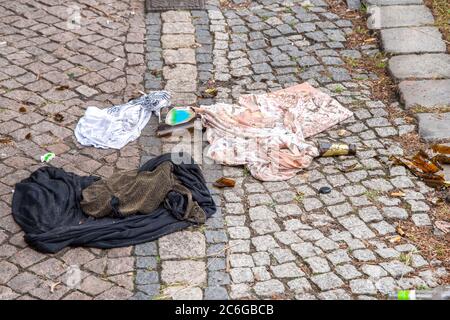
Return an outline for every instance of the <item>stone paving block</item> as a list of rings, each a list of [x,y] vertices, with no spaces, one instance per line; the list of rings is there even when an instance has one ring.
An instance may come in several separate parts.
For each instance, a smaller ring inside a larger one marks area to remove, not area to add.
[[[0,284],[5,284],[19,272],[19,270],[15,265],[10,263],[6,261],[2,261],[1,263],[0,261]]]
[[[285,289],[283,283],[278,280],[273,279],[268,281],[260,282],[256,283],[254,287],[255,293],[261,296],[269,297],[273,297],[275,295],[284,293]]]
[[[271,268],[272,271],[276,278],[293,278],[297,277],[304,276],[304,273],[297,267],[295,263],[291,262],[290,263],[286,263],[281,265],[273,266]]]
[[[202,233],[198,232],[181,231],[170,234],[163,237],[158,240],[159,248],[159,254],[161,259],[165,260],[172,259],[176,259],[199,258],[205,257],[206,251],[206,244],[205,237]]]
[[[185,48],[189,48],[195,45],[195,37],[192,35],[185,35],[187,34],[179,35],[166,34],[162,36],[161,41],[162,45],[164,49],[174,49]]]
[[[351,281],[350,282],[350,287],[353,293],[356,294],[376,294],[377,290],[371,280],[365,279],[356,279]]]
[[[146,300],[152,299],[154,296],[158,296],[160,293],[160,285],[158,284],[148,284],[146,285],[139,285],[137,286],[137,290],[139,290],[146,295]]]
[[[321,290],[328,290],[338,288],[344,285],[343,281],[335,274],[331,272],[329,273],[328,273],[312,276],[311,279]]]
[[[138,245],[135,247],[135,251],[136,255],[143,256],[148,256],[157,255],[158,251],[157,247],[156,242],[149,242],[142,244]]]
[[[162,263],[161,280],[165,283],[169,284],[173,284],[182,283],[190,285],[198,285],[206,283],[206,267],[205,262],[201,261],[183,260],[185,261],[163,261]]]
[[[419,123],[419,134],[425,141],[430,142],[443,139],[448,140],[450,139],[450,113],[437,114],[429,113],[422,113],[417,115]]]
[[[251,269],[249,268],[234,268],[230,270],[230,275],[233,282],[234,283],[254,282],[254,277]]]
[[[195,31],[195,29],[191,22],[177,22],[169,23],[169,22],[163,24],[163,28],[162,30],[163,34],[193,34]]]
[[[384,6],[399,5],[415,5],[422,4],[423,2],[423,0],[362,0],[366,3],[370,5]]]
[[[421,107],[427,108],[436,107],[450,106],[450,79],[445,79],[443,80],[427,80],[411,81],[407,80],[400,82],[399,86],[400,94],[406,108]]]
[[[195,51],[194,49],[184,48],[180,48],[182,49],[172,50],[164,50],[163,53],[163,57],[166,64],[196,64]]]
[[[419,79],[429,79],[450,78],[450,54],[424,54],[422,55],[401,55],[392,57],[389,61],[389,71],[395,78],[401,80],[410,78]]]
[[[176,10],[178,11],[172,10],[161,13],[161,19],[165,22],[171,23],[176,22],[190,22],[191,20],[191,15],[188,11],[184,11]]]
[[[430,10],[425,5],[412,5],[408,6],[396,5],[391,6],[369,7],[368,11],[371,16],[368,21],[368,25],[369,29],[377,29],[401,27],[431,25],[435,22],[433,16]]]
[[[359,10],[361,7],[361,1],[359,0],[347,0],[347,5],[349,9],[355,10]]]
[[[384,50],[388,53],[397,54],[426,53],[442,53],[446,52],[446,46],[442,39],[442,36],[439,30],[435,27],[407,27],[403,28],[399,28],[385,29],[381,30],[381,39]]]
[[[432,225],[432,223],[428,214],[424,213],[422,214],[413,214],[411,218],[415,225],[420,227],[424,226],[428,226]]]
[[[209,287],[205,289],[205,295],[204,293],[205,300],[228,300],[229,297],[227,291],[224,287]]]
[[[185,288],[181,286],[175,286],[173,287],[168,287],[163,290],[163,296],[167,296],[172,298],[174,300],[202,300],[203,296],[203,293],[201,289],[197,287],[187,287]]]

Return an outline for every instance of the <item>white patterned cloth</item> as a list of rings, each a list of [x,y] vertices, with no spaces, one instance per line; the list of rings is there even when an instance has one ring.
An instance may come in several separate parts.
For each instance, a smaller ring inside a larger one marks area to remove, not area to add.
[[[289,88],[266,94],[241,96],[237,104],[218,103],[214,105],[195,108],[196,112],[201,115],[203,124],[207,129],[206,135],[209,145],[206,155],[219,163],[226,165],[246,165],[251,174],[257,179],[264,181],[280,181],[290,179],[303,169],[309,166],[314,157],[319,156],[319,151],[314,143],[306,139],[326,130],[352,116],[352,112],[345,108],[337,101],[326,94],[314,88],[306,82]]]
[[[85,146],[93,146],[97,148],[108,149],[106,148],[120,149],[130,142],[136,140],[139,136],[151,117],[153,111],[158,117],[162,108],[170,106],[170,94],[165,91],[158,91],[152,92],[139,98],[132,100],[125,104],[104,109],[100,109],[96,107],[88,107],[84,115],[79,121],[75,129],[75,135],[79,143]]]

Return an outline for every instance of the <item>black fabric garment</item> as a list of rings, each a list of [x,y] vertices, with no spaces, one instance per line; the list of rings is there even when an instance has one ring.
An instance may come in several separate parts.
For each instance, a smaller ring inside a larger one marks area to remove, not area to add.
[[[68,246],[85,246],[101,248],[112,248],[133,245],[154,240],[162,236],[186,228],[194,223],[177,219],[185,207],[187,201],[182,195],[171,194],[161,206],[152,213],[147,215],[136,215],[123,218],[108,217],[97,219],[90,217],[82,212],[80,205],[82,190],[100,178],[94,176],[82,177],[72,173],[67,173],[62,169],[51,167],[45,167],[37,170],[28,178],[16,184],[12,204],[13,217],[25,232],[25,241],[31,246],[39,251],[54,253]],[[216,210],[216,206],[207,187],[200,168],[187,154],[165,154],[148,161],[139,170],[151,171],[165,161],[173,161],[170,159],[190,159],[181,164],[174,163],[174,173],[181,183],[191,190],[193,200],[197,201],[200,206],[205,212],[208,219]]]

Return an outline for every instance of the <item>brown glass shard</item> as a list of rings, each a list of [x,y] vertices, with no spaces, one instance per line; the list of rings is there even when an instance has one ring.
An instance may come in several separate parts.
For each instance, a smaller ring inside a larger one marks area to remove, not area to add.
[[[213,186],[219,188],[223,188],[228,187],[232,188],[235,187],[236,181],[230,178],[222,177],[221,177],[213,183]]]
[[[443,169],[442,168],[438,163],[436,163],[432,162],[427,154],[422,150],[420,150],[412,159],[415,165],[416,166],[420,168],[423,172],[428,173],[435,173]]]
[[[432,161],[437,163],[444,164],[450,164],[450,156],[445,155],[441,154],[438,154],[432,158]]]
[[[450,146],[440,144],[436,144],[431,147],[431,150],[432,148],[433,152],[443,154],[449,154],[450,156]]]
[[[404,197],[405,195],[406,194],[402,191],[394,191],[396,192],[391,192],[390,196],[391,195],[393,197]]]
[[[390,158],[394,164],[402,165],[408,168],[413,174],[422,179],[424,183],[431,187],[439,189],[450,187],[450,181],[446,180],[442,165],[446,164],[450,164],[450,157],[445,154],[449,151],[446,146],[440,145],[435,145],[431,148],[434,153],[443,151],[441,153],[437,153],[431,159],[427,152],[421,150],[411,158],[392,156]]]

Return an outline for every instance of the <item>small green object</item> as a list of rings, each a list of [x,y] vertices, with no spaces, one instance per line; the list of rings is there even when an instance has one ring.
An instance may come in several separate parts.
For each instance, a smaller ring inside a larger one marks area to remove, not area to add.
[[[408,290],[400,290],[402,291],[398,291],[398,295],[397,296],[398,300],[410,300],[410,295],[409,297],[410,291]]]
[[[194,118],[195,117],[195,113],[192,109],[188,108],[172,108],[167,114],[165,120],[166,124],[172,126],[178,125],[181,124],[188,122]]]
[[[47,153],[42,156],[41,157],[41,162],[47,162],[47,163],[55,157],[55,154],[51,152]]]

